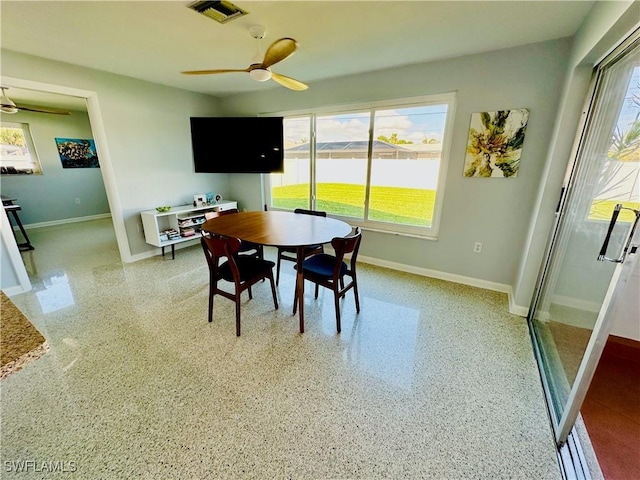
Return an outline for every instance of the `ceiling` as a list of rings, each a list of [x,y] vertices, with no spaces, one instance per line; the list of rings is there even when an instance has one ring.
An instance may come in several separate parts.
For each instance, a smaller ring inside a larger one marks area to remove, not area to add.
[[[188,90],[219,96],[280,87],[274,82],[257,83],[246,73],[198,76],[184,76],[180,71],[189,70],[247,67],[256,53],[258,43],[249,34],[250,25],[263,25],[268,34],[262,42],[263,51],[273,41],[282,37],[293,37],[301,44],[296,54],[273,67],[274,71],[308,83],[312,90],[313,81],[505,48],[573,35],[592,6],[592,1],[397,1],[259,1],[233,0],[236,5],[248,11],[248,15],[221,24],[188,8],[189,1],[17,1],[3,0],[0,4],[1,44],[3,48]],[[10,89],[9,98],[30,103],[46,104],[46,98],[30,99],[28,91]]]

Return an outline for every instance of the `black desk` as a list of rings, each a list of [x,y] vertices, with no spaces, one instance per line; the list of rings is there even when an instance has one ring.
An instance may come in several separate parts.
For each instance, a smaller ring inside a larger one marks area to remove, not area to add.
[[[22,209],[20,206],[14,203],[17,199],[8,197],[4,195],[0,195],[4,209],[11,224],[11,216],[8,214],[12,214],[15,222],[19,228],[23,236],[25,241],[21,243],[18,240],[15,230],[12,225],[11,229],[19,249],[20,251],[34,250],[34,248],[31,244],[23,225],[18,215],[18,211]]]

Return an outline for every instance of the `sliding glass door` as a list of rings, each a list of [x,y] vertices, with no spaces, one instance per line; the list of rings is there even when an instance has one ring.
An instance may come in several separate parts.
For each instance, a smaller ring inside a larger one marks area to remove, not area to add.
[[[640,207],[640,38],[617,52],[598,68],[590,107],[563,203],[560,209],[553,240],[529,315],[529,322],[551,412],[557,443],[562,446],[573,426],[609,333],[611,312],[625,281],[639,242],[637,226]]]

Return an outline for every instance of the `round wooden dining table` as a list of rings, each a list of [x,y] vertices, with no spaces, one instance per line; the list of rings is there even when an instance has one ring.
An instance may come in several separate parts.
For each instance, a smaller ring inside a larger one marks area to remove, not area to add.
[[[352,230],[351,226],[346,222],[332,218],[278,211],[252,211],[220,216],[206,221],[201,228],[205,231],[267,246],[282,247],[293,247],[297,249],[297,267],[296,286],[298,294],[298,305],[300,329],[300,333],[304,333],[304,284],[302,272],[302,263],[304,259],[304,248],[311,245],[329,243],[334,237],[343,237],[349,235]]]

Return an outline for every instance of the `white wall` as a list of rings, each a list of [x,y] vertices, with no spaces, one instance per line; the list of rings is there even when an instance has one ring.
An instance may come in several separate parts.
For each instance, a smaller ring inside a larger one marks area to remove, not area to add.
[[[105,160],[110,161],[116,183],[115,192],[107,192],[113,214],[113,204],[118,202],[124,223],[129,251],[133,257],[145,254],[155,248],[146,244],[140,226],[140,211],[160,205],[179,205],[192,201],[195,193],[214,191],[228,197],[226,175],[195,174],[192,159],[189,117],[219,114],[218,100],[212,97],[98,71],[3,50],[1,54],[2,76],[96,92],[106,142],[98,147],[103,171]],[[92,122],[92,129],[96,134],[96,127]]]
[[[638,293],[640,290],[640,262],[638,255],[634,255],[633,262],[634,262],[630,277],[628,280],[624,290],[613,314],[612,326],[610,334],[639,341],[640,341],[640,297]]]
[[[65,116],[26,112],[3,116],[3,120],[11,122],[28,123],[42,168],[44,174],[30,175],[7,175],[2,177],[2,194],[16,199],[22,209],[19,214],[24,225],[105,214],[110,213],[101,170],[94,168],[83,168],[63,169],[54,138],[66,138],[89,139],[93,137],[87,112],[73,111],[71,115]],[[80,204],[76,203],[75,198],[80,198]]]
[[[528,225],[541,176],[569,56],[570,40],[563,39],[510,49],[312,83],[306,92],[293,92],[280,88],[268,91],[222,98],[222,106],[227,114],[255,114],[441,93],[456,91],[457,98],[451,156],[447,176],[441,226],[438,242],[369,231],[365,231],[360,254],[383,260],[509,286],[513,283],[522,252]],[[471,113],[529,107],[530,115],[518,178],[504,179],[464,178],[462,172]],[[230,187],[234,198],[254,209],[262,208],[255,194],[260,191],[259,176],[235,176]],[[472,252],[475,241],[483,242],[483,252],[479,254]]]
[[[27,291],[31,289],[31,284],[23,262],[14,236],[13,235],[6,212],[3,208],[0,214],[0,288],[9,296]]]
[[[534,212],[530,219],[529,230],[517,274],[514,280],[514,290],[513,303],[528,308],[545,254],[548,239],[555,220],[554,214],[569,161],[572,160],[572,151],[580,123],[586,112],[585,106],[594,65],[600,60],[622,39],[638,26],[640,15],[640,2],[619,1],[615,2],[596,2],[574,38],[566,76],[558,106],[553,135],[550,142],[544,172],[539,185]]]

